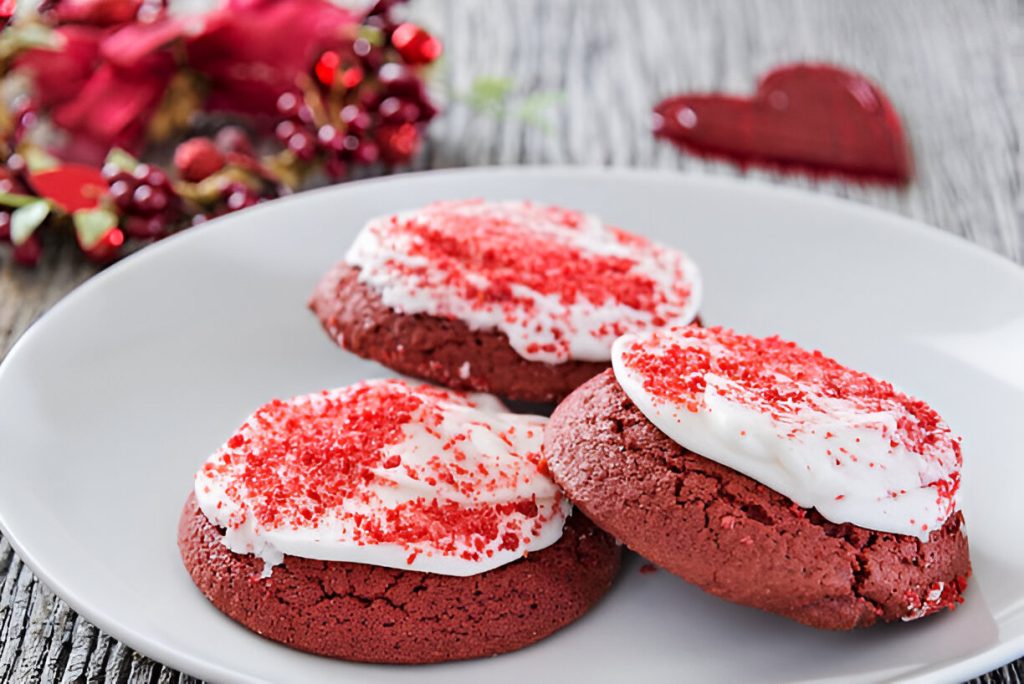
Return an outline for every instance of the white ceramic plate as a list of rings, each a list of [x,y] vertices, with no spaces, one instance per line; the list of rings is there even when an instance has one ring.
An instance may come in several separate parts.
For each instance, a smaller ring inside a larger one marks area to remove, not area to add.
[[[87,619],[149,656],[195,675],[218,681],[379,682],[774,680],[960,679],[992,669],[1024,653],[1024,474],[1019,425],[1024,412],[1024,271],[996,256],[926,226],[861,206],[762,185],[664,174],[523,168],[430,173],[344,185],[244,211],[143,251],[96,277],[60,303],[23,337],[0,368],[0,525],[28,565]],[[391,667],[351,664],[307,655],[262,639],[221,615],[195,590],[177,555],[176,522],[195,470],[252,409],[265,401],[383,374],[380,368],[335,348],[304,305],[319,274],[340,258],[357,229],[369,217],[441,199],[477,197],[528,198],[596,211],[611,222],[685,249],[701,264],[706,280],[703,320],[761,334],[777,332],[887,378],[931,402],[965,439],[963,488],[975,572],[963,606],[950,615],[852,633],[825,633],[712,598],[663,572],[643,575],[634,556],[609,596],[580,622],[531,648],[498,658],[426,667]]]

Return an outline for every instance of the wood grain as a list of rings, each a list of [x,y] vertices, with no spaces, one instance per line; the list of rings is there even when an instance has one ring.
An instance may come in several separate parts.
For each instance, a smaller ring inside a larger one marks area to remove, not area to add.
[[[963,2],[956,0],[848,0],[823,3],[818,0],[509,0],[413,0],[411,12],[445,39],[446,56],[435,72],[435,88],[447,101],[447,112],[431,126],[429,142],[413,169],[493,164],[562,164],[648,167],[714,175],[744,174],[728,164],[684,155],[649,135],[650,108],[660,97],[684,90],[752,92],[758,75],[775,65],[794,60],[830,61],[857,69],[876,79],[891,96],[907,127],[918,170],[910,188],[898,190],[751,170],[748,177],[845,197],[920,219],[1024,264],[1024,148],[1024,6],[1014,0]],[[95,629],[33,577],[4,539],[0,538],[0,682],[184,682],[192,679],[154,663]],[[38,270],[22,270],[0,257],[0,354],[4,354],[26,328],[61,297],[96,271],[77,256],[72,244],[51,248]],[[480,76],[510,77],[517,86],[506,116],[474,113],[463,98]],[[530,93],[548,93],[560,99],[547,111],[544,126],[526,121],[515,112]],[[1020,683],[1024,677],[1024,659],[975,680],[988,683]]]

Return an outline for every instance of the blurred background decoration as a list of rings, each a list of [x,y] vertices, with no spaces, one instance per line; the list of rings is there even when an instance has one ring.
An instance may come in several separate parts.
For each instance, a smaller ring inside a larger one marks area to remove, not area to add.
[[[862,182],[905,185],[911,181],[913,167],[910,151],[898,114],[883,90],[862,74],[832,65],[812,62],[778,66],[761,77],[753,97],[711,93],[672,95],[654,107],[654,135],[669,140],[684,150],[701,155],[729,160],[744,166],[754,164],[823,176],[836,176]]]
[[[408,161],[419,149],[423,128],[438,111],[424,85],[427,68],[441,57],[442,43],[421,26],[399,19],[401,0],[379,0],[362,9],[343,8],[326,0],[226,0],[205,12],[171,13],[165,0],[47,0],[27,11],[10,0],[0,0],[0,70],[0,239],[18,264],[36,265],[51,234],[71,232],[87,258],[102,263],[188,226],[285,194],[312,180],[342,181],[358,166],[392,167]]]
[[[86,258],[101,264],[189,226],[306,187],[389,170],[409,163],[420,149],[425,127],[439,111],[425,84],[442,55],[442,42],[418,23],[403,20],[403,0],[376,0],[358,7],[333,0],[25,0],[0,0],[0,259],[9,254],[18,265],[35,266],[48,242],[70,234]],[[670,92],[663,100],[650,102],[653,134],[690,153],[736,163],[862,182],[907,186],[915,168],[900,119],[884,90],[865,75],[844,67],[813,61],[778,65],[764,73],[753,95],[710,92]],[[447,97],[479,115],[552,133],[548,112],[564,104],[564,92],[522,83],[505,73],[479,74],[463,90],[448,88]]]

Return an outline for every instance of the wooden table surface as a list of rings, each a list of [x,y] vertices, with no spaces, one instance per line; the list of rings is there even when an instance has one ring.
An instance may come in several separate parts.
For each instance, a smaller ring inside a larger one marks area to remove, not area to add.
[[[650,107],[662,96],[689,90],[751,92],[758,75],[778,64],[800,60],[832,62],[859,70],[881,83],[901,115],[913,146],[917,175],[908,189],[897,190],[753,170],[748,176],[845,197],[911,216],[970,240],[1020,263],[1024,261],[1024,4],[1016,0],[965,2],[957,0],[848,0],[823,3],[818,0],[508,0],[414,0],[410,11],[445,40],[447,53],[435,76],[435,86],[448,100],[447,112],[430,127],[430,141],[414,168],[533,163],[653,167],[715,175],[743,175],[732,165],[685,156],[649,135]],[[66,681],[171,682],[192,679],[157,664],[94,628],[39,582],[0,536],[0,682]],[[0,356],[49,307],[96,271],[67,243],[48,253],[36,270],[22,270],[0,256]],[[468,105],[467,96],[478,77],[509,77],[514,88],[504,113],[482,113]],[[1024,658],[979,679],[986,682],[1022,682]]]

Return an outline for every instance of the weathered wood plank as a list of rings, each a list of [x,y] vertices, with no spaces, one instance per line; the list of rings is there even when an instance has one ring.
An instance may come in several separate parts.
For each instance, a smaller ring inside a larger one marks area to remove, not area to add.
[[[813,0],[647,0],[638,3],[615,0],[415,0],[410,10],[446,40],[446,54],[433,86],[449,100],[447,110],[431,127],[429,142],[413,169],[493,164],[572,164],[630,166],[752,178],[846,197],[918,218],[1024,264],[1024,8],[1015,0],[963,3],[956,0],[865,0],[823,3]],[[908,190],[896,190],[754,170],[744,173],[728,164],[684,155],[649,135],[650,107],[659,97],[685,90],[752,91],[759,73],[791,59],[831,61],[858,69],[878,80],[891,95],[910,135],[919,173]],[[154,663],[97,630],[41,585],[0,537],[0,682],[195,682],[191,678]],[[35,272],[0,262],[0,357],[36,318],[96,270],[77,256],[72,244],[52,248]],[[493,117],[472,111],[461,97],[480,76],[510,77],[517,86],[510,113],[527,93],[561,93],[540,127],[517,116]],[[975,680],[987,684],[1024,683],[1023,659]]]

